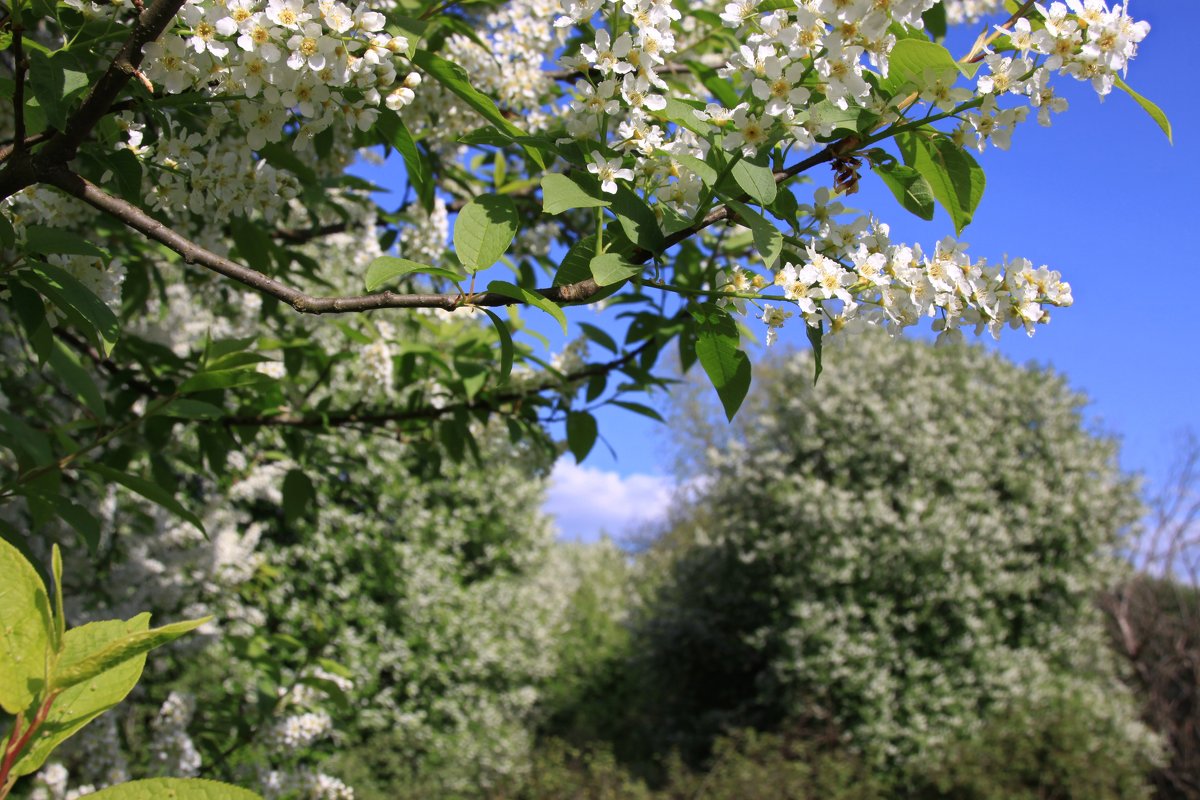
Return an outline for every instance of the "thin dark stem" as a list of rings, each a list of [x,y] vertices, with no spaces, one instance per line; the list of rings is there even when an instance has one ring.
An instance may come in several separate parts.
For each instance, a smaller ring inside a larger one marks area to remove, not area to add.
[[[23,50],[23,28],[20,17],[20,3],[14,3],[13,14],[11,22],[12,42],[15,64],[13,96],[14,128],[14,137],[13,148],[17,150],[26,148],[26,128],[24,116],[25,94],[25,77],[29,65]]]
[[[589,365],[578,370],[563,375],[562,379],[516,390],[495,393],[473,401],[465,401],[437,407],[425,406],[412,409],[361,412],[356,409],[304,415],[257,415],[228,417],[219,421],[228,426],[315,428],[336,428],[360,425],[377,426],[382,424],[435,419],[461,411],[496,410],[503,406],[567,384],[572,383],[625,366],[640,356],[656,340],[651,337],[634,349],[616,359]]]

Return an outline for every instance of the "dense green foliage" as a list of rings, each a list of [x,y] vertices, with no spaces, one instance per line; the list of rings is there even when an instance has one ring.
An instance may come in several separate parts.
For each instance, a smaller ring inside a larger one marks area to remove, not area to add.
[[[643,707],[626,717],[657,753],[678,750],[694,764],[706,763],[714,738],[736,727],[828,729],[898,791],[925,792],[934,779],[962,789],[993,781],[999,797],[1035,790],[1040,758],[1056,765],[1050,781],[1071,796],[1138,797],[1144,768],[1158,755],[1156,739],[1141,725],[1108,648],[1094,597],[1121,575],[1115,549],[1141,511],[1133,481],[1117,471],[1113,441],[1086,428],[1082,399],[1050,372],[1021,368],[975,347],[939,347],[867,337],[839,355],[814,388],[809,356],[793,355],[766,366],[744,422],[727,431],[694,409],[674,426],[692,456],[694,497],[680,508],[658,548],[665,570],[650,600],[635,615],[627,669]],[[1088,764],[1100,752],[1109,768],[1089,784]],[[958,759],[960,770],[942,773],[948,759]],[[1005,761],[1016,740],[1029,746]]]

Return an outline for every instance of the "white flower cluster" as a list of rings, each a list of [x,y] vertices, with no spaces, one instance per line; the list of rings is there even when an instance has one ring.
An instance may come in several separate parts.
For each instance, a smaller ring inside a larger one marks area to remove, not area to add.
[[[270,771],[263,776],[261,787],[264,797],[271,800],[284,797],[288,800],[354,800],[355,795],[353,789],[337,778],[312,769],[303,769],[295,772]]]
[[[555,83],[542,66],[565,39],[565,31],[555,29],[552,24],[557,8],[557,0],[511,0],[497,6],[473,25],[478,41],[456,34],[447,39],[441,55],[465,68],[474,86],[484,93],[499,99],[504,107],[520,115],[523,129],[534,131],[545,129],[554,119],[545,106]],[[405,110],[406,121],[415,134],[425,135],[427,144],[445,155],[457,155],[462,148],[455,140],[463,134],[486,125],[484,119],[463,100],[434,82],[423,83],[414,103]]]
[[[187,731],[195,710],[195,700],[190,694],[172,691],[162,705],[157,716],[151,723],[153,735],[150,747],[151,756],[158,774],[175,777],[193,777],[198,775],[202,764],[202,759]]]
[[[154,148],[144,148],[143,155],[160,168],[147,200],[152,208],[174,214],[187,210],[208,219],[250,218],[259,211],[269,221],[277,217],[284,203],[299,194],[299,182],[290,172],[276,169],[264,159],[258,158],[239,141],[227,135],[228,129],[235,121],[229,109],[222,105],[213,105],[206,130],[192,133],[180,128],[163,137]]]
[[[187,3],[179,13],[179,28],[144,47],[146,78],[172,95],[196,88],[212,95],[229,94],[247,98],[230,104],[231,117],[247,132],[249,146],[256,149],[282,138],[285,125],[293,121],[301,124],[297,147],[310,146],[312,137],[339,121],[365,131],[377,118],[381,104],[397,110],[411,101],[420,76],[397,77],[398,58],[409,49],[406,38],[384,33],[385,17],[361,3],[353,9],[340,2],[305,3],[301,0],[231,0],[225,4],[200,1]]]
[[[1103,0],[1069,0],[1065,3],[1056,1],[1046,7],[1038,4],[1037,8],[1044,18],[1044,25],[1035,30],[1028,19],[1019,19],[1007,33],[1016,55],[993,53],[987,55],[976,88],[985,101],[978,111],[969,112],[954,134],[955,140],[982,151],[989,140],[1004,150],[1009,146],[1013,127],[1024,120],[1028,109],[1024,107],[1002,109],[996,101],[1006,95],[1026,97],[1031,108],[1037,109],[1039,125],[1050,126],[1050,112],[1059,113],[1067,109],[1067,101],[1057,95],[1050,82],[1054,73],[1088,81],[1101,97],[1110,93],[1116,80],[1137,52],[1138,45],[1149,32],[1149,24],[1129,17],[1126,5],[1116,5],[1110,10]]]
[[[403,229],[400,238],[400,253],[405,257],[418,262],[436,266],[440,264],[446,249],[450,230],[448,211],[444,199],[440,197],[435,197],[432,211],[427,213],[423,208],[415,203],[411,212],[413,219],[412,224]]]
[[[1053,373],[1021,368],[979,347],[939,347],[872,334],[827,364],[819,386],[812,386],[812,356],[807,351],[766,364],[734,427],[682,424],[676,429],[706,449],[703,486],[685,509],[671,541],[677,560],[659,607],[647,620],[649,662],[659,665],[666,686],[689,659],[713,659],[727,647],[751,648],[745,662],[770,662],[747,686],[744,708],[758,701],[782,712],[825,713],[869,760],[894,763],[925,755],[937,759],[944,743],[978,730],[988,713],[1033,699],[1077,695],[1099,722],[1095,734],[1109,729],[1142,754],[1156,749],[1154,738],[1137,720],[1135,701],[1120,684],[1094,596],[1121,574],[1115,555],[1123,534],[1141,515],[1134,481],[1119,472],[1114,441],[1093,436],[1080,412],[1085,401]],[[713,592],[712,575],[726,575],[731,592]]]
[[[986,330],[996,338],[1004,327],[1023,328],[1032,335],[1035,325],[1049,322],[1048,306],[1070,306],[1072,301],[1071,289],[1058,272],[1032,265],[1027,259],[1015,259],[1003,265],[989,265],[985,259],[973,261],[965,253],[967,245],[947,237],[937,244],[932,255],[923,254],[921,247],[890,243],[889,226],[864,216],[847,225],[839,225],[833,217],[845,210],[824,187],[817,190],[811,214],[822,221],[819,240],[828,244],[824,253],[809,244],[806,259],[798,264],[787,263],[773,276],[773,283],[784,291],[784,298],[797,306],[806,323],[814,327],[825,325],[830,336],[860,331],[869,326],[882,326],[895,333],[928,317],[937,317],[934,326],[943,339],[960,336],[963,328],[973,328],[976,335]],[[719,290],[751,294],[767,284],[765,278],[734,267]],[[792,312],[764,303],[760,319],[768,325],[767,344],[771,344]]]
[[[266,742],[273,749],[279,751],[298,751],[329,735],[333,729],[332,718],[325,712],[306,712],[287,717],[277,722],[266,736]]]
[[[394,327],[385,322],[377,322],[375,326],[379,335],[370,343],[362,346],[354,369],[360,376],[364,391],[369,394],[380,394],[387,396],[392,393],[394,380],[394,367],[392,347],[389,341],[395,334]]]

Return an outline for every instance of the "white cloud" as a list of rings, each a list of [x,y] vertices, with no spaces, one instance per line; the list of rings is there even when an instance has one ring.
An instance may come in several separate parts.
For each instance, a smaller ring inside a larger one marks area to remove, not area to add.
[[[618,539],[636,531],[640,526],[660,520],[666,515],[676,485],[670,477],[645,474],[621,475],[614,472],[578,465],[568,458],[562,458],[556,464],[551,474],[548,495],[542,509],[556,518],[561,536],[568,539],[591,540],[605,532]]]

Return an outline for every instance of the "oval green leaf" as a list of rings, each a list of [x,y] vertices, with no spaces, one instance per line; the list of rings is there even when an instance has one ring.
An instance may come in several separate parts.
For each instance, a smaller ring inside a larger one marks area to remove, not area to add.
[[[503,195],[487,194],[475,198],[466,205],[456,219],[453,238],[456,252],[463,265],[473,272],[487,268],[499,261],[514,240],[519,226],[517,210],[511,198]]]
[[[109,787],[88,796],[92,800],[262,800],[260,795],[233,785],[216,781],[194,778],[156,778],[129,782]]]

